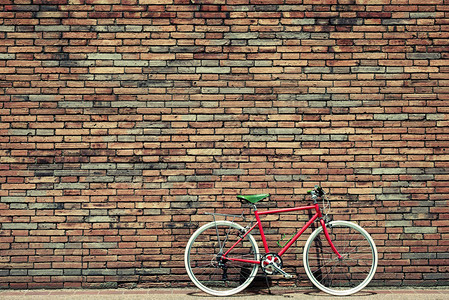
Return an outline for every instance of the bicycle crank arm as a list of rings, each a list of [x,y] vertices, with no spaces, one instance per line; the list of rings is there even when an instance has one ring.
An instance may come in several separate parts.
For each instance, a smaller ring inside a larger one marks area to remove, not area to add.
[[[292,279],[293,277],[292,275],[287,273],[276,265],[277,264],[272,264],[272,267],[277,271],[282,274],[284,278],[288,279]]]

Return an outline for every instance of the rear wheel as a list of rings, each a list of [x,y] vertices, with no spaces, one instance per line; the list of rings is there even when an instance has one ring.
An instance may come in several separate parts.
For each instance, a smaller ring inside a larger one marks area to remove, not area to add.
[[[254,264],[221,259],[222,255],[243,236],[245,229],[241,226],[235,223],[227,221],[215,221],[207,224],[198,229],[191,237],[186,247],[185,256],[185,266],[188,274],[193,283],[199,288],[205,292],[217,296],[228,296],[239,292],[246,288],[254,279],[258,270],[258,264]],[[256,241],[249,233],[227,256],[229,258],[235,258],[259,261],[259,250]]]
[[[322,226],[313,232],[307,241],[305,246],[303,259],[306,272],[310,280],[316,287],[325,292],[334,295],[340,296],[349,295],[357,292],[364,288],[371,280],[376,272],[378,259],[377,249],[373,240],[370,236],[364,229],[357,225],[346,221],[333,221],[326,225],[331,240],[342,257],[340,260],[331,248],[325,237]]]

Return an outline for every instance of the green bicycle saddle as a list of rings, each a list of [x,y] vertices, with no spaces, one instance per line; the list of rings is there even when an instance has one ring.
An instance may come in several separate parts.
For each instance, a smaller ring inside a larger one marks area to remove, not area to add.
[[[255,204],[260,201],[270,196],[269,194],[259,194],[255,195],[238,195],[237,198],[241,200],[245,200],[253,204]]]

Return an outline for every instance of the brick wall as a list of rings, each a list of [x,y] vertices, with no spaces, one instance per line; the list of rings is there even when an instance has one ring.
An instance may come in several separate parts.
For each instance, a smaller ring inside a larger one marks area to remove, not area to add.
[[[190,234],[209,219],[204,211],[241,213],[241,205],[234,195],[268,192],[273,195],[265,207],[285,207],[308,203],[304,192],[318,182],[331,192],[334,218],[351,220],[364,226],[375,238],[380,256],[379,268],[372,285],[406,285],[423,286],[448,285],[449,245],[448,171],[449,165],[449,2],[442,0],[195,0],[195,5],[185,0],[0,0],[0,288],[83,287],[136,287],[185,286],[188,282],[183,265],[183,249]],[[301,265],[302,239],[286,258],[287,271],[299,273],[300,280],[279,282],[286,285],[309,285]],[[277,227],[282,220],[291,227],[308,216],[287,216],[266,220],[264,224]],[[271,244],[292,227],[270,230]]]

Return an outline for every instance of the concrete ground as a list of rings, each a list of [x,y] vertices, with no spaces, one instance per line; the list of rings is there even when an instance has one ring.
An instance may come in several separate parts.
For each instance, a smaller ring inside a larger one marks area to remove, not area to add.
[[[268,289],[261,289],[253,291],[244,291],[231,297],[213,297],[202,292],[196,289],[115,289],[93,290],[77,290],[73,289],[61,290],[0,290],[0,300],[61,300],[92,300],[96,299],[107,300],[177,300],[181,299],[191,300],[198,299],[202,300],[215,299],[229,299],[258,300],[265,299],[269,300],[292,299],[335,299],[386,300],[390,299],[395,300],[449,300],[449,288],[445,289],[373,289],[367,288],[363,291],[353,295],[345,297],[337,297],[325,294],[316,290],[310,290],[286,288],[271,288],[272,294],[268,294]]]

